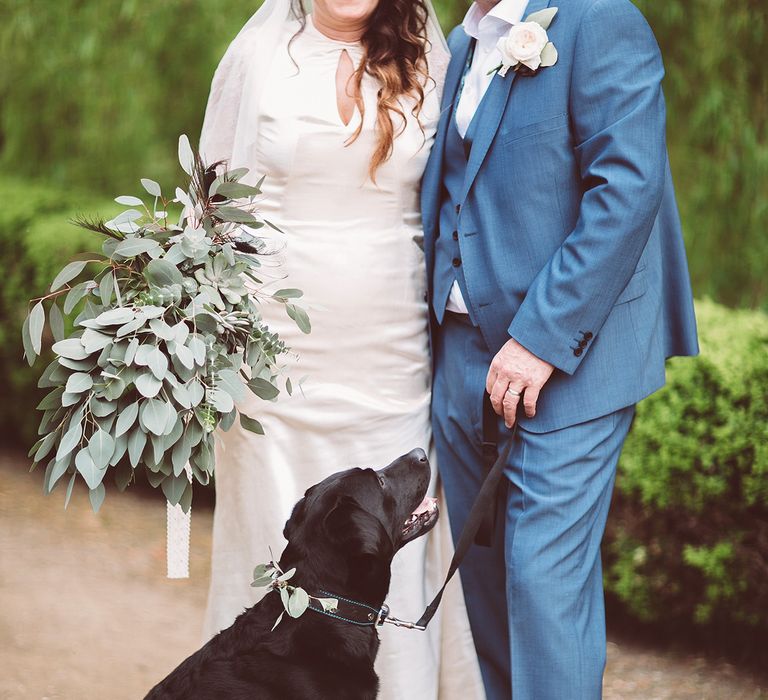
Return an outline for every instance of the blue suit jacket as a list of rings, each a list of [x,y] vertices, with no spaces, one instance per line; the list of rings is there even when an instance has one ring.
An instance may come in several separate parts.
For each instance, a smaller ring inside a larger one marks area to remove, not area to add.
[[[541,433],[589,420],[637,402],[664,384],[666,357],[698,353],[692,295],[665,140],[665,107],[661,84],[664,71],[659,49],[649,25],[629,0],[553,0],[559,10],[547,32],[559,53],[559,62],[532,75],[495,75],[487,92],[470,153],[457,227],[469,304],[490,349],[495,352],[511,337],[557,369],[541,393],[536,418],[520,420],[524,428]],[[421,187],[427,273],[432,283],[446,128],[471,43],[461,26],[448,37],[453,58],[446,79],[439,130]],[[525,15],[549,6],[548,0],[531,0]]]

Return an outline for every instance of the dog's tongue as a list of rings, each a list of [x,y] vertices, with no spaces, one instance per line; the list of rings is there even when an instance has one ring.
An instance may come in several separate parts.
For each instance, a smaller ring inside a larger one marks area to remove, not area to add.
[[[421,514],[432,510],[436,507],[437,503],[437,499],[435,498],[425,497],[419,507],[414,511],[413,515],[417,516]]]

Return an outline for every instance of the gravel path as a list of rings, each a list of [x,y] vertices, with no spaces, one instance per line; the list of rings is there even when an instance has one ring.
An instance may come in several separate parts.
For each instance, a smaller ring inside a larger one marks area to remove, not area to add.
[[[207,585],[211,514],[200,508],[193,518],[191,580],[173,582],[164,578],[165,518],[163,503],[130,495],[109,494],[99,516],[92,514],[84,490],[76,490],[68,511],[63,510],[63,489],[46,498],[40,491],[40,474],[28,475],[23,457],[0,453],[0,696],[0,700],[136,700],[198,645]],[[604,697],[609,700],[768,700],[768,689],[734,667],[694,657],[664,656],[651,649],[611,641]]]

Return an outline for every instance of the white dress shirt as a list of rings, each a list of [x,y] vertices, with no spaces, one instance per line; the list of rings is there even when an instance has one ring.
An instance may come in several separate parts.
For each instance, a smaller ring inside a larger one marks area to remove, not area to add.
[[[501,63],[501,54],[497,47],[498,40],[516,23],[520,22],[529,0],[501,0],[485,15],[476,3],[472,4],[463,22],[463,27],[466,33],[477,41],[471,65],[465,77],[463,90],[456,111],[456,121],[459,134],[464,137],[477,109],[494,75],[489,73]],[[469,313],[458,283],[454,282],[445,309],[458,313]]]

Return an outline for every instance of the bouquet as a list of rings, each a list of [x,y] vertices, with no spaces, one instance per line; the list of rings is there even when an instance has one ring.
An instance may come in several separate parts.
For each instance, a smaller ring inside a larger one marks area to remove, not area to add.
[[[34,301],[22,331],[25,356],[31,365],[40,354],[47,311],[55,358],[44,371],[38,386],[51,390],[37,407],[43,412],[39,433],[42,437],[29,451],[35,465],[46,464],[44,487],[48,493],[67,476],[65,508],[79,475],[87,485],[93,510],[98,510],[105,496],[104,479],[109,471],[118,489],[124,491],[141,468],[154,488],[159,486],[170,503],[190,509],[193,480],[207,485],[214,470],[214,430],[228,430],[238,418],[243,428],[262,435],[263,428],[256,418],[239,413],[236,404],[249,390],[264,400],[273,400],[280,394],[278,360],[288,348],[262,321],[259,307],[263,301],[279,302],[304,333],[311,331],[307,314],[294,303],[302,292],[287,288],[268,295],[259,276],[260,258],[268,248],[256,231],[269,223],[258,217],[255,200],[262,190],[243,182],[247,169],[228,170],[224,163],[205,164],[184,135],[179,140],[179,160],[190,181],[186,190],[177,188],[172,199],[165,198],[159,184],[145,178],[141,182],[150,200],[124,195],[115,200],[128,208],[111,221],[81,217],[72,222],[102,237],[101,251],[79,256],[60,271],[46,296]],[[176,225],[169,222],[171,206],[183,208]],[[70,334],[65,331],[67,318],[73,315]],[[290,379],[284,380],[285,391],[292,392]]]

